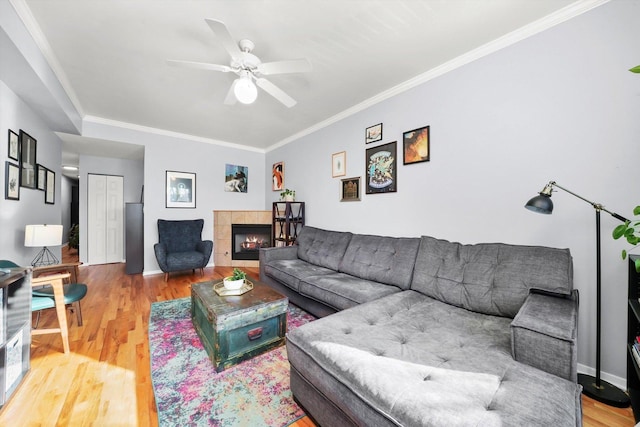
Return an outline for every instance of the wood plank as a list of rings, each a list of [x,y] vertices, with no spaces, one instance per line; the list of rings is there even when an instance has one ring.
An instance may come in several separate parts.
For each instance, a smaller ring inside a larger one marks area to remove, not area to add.
[[[206,268],[202,277],[199,272],[173,273],[165,284],[163,274],[151,276],[126,275],[124,263],[80,267],[80,281],[89,287],[87,295],[82,301],[84,325],[79,328],[75,316],[68,316],[71,354],[64,355],[60,338],[54,334],[35,336],[32,345],[31,369],[24,382],[0,413],[0,425],[112,425],[141,427],[158,425],[156,408],[150,376],[148,321],[151,303],[190,296],[190,284],[210,280],[219,280],[233,272],[231,267]],[[587,427],[629,427],[634,425],[632,409],[612,408],[583,396],[583,425]],[[54,309],[42,313],[41,327],[55,327],[57,323]],[[295,427],[315,427],[314,423],[307,416],[291,425]],[[63,248],[63,262],[77,262],[77,256]],[[253,279],[259,276],[258,268],[243,268]]]

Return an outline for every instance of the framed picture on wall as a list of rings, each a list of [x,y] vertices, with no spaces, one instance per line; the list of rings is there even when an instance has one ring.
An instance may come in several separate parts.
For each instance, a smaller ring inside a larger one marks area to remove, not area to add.
[[[46,180],[45,201],[46,204],[55,204],[55,172],[47,169],[46,172]]]
[[[37,189],[40,190],[45,191],[46,189],[46,178],[47,168],[39,164],[37,164]]]
[[[351,178],[341,179],[341,202],[352,201],[360,201],[360,177],[355,177]]]
[[[235,192],[248,193],[248,167],[228,164],[225,164],[225,192]]]
[[[415,163],[426,162],[430,160],[430,133],[429,135],[430,127],[426,126],[421,128],[416,129],[403,133],[403,164],[406,165]]]
[[[196,174],[194,173],[172,171],[166,170],[166,208],[196,208]]]
[[[9,129],[8,132],[8,157],[18,162],[19,158],[19,137],[16,133]]]
[[[10,200],[19,200],[20,193],[19,178],[20,171],[19,166],[14,164],[7,161],[6,163],[5,178],[5,199]]]
[[[365,143],[367,144],[380,141],[382,140],[382,123],[379,123],[379,124],[368,127],[365,131]]]
[[[23,187],[35,189],[37,184],[36,167],[36,153],[37,141],[23,130],[20,130],[19,138],[20,140],[20,186]]]
[[[284,190],[284,162],[278,162],[273,164],[272,171],[272,191],[280,191]]]
[[[366,194],[388,193],[397,191],[397,180],[396,176],[397,168],[397,164],[396,149],[397,143],[396,141],[367,149],[366,154]]]
[[[332,177],[346,176],[346,151],[336,153],[332,154]]]

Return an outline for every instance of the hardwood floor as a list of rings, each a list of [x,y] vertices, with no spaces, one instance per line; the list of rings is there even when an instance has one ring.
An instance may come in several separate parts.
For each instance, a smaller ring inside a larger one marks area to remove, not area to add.
[[[16,393],[0,413],[0,426],[82,426],[90,424],[104,426],[158,426],[157,417],[150,377],[149,349],[147,335],[150,307],[153,302],[190,296],[191,283],[209,280],[217,280],[231,273],[231,268],[220,267],[205,269],[204,278],[198,274],[173,274],[165,284],[163,274],[151,276],[126,275],[124,264],[110,264],[98,266],[81,267],[79,279],[89,287],[88,295],[82,300],[83,327],[78,326],[75,316],[68,316],[71,354],[63,355],[61,338],[56,334],[33,336],[31,370]],[[634,425],[633,416],[630,408],[623,409],[613,408],[583,397],[584,426],[628,427]],[[47,310],[42,314],[41,327],[56,326],[54,310]],[[292,425],[296,427],[314,427],[313,421],[306,417]],[[63,262],[72,261],[74,254],[63,250]],[[245,268],[250,277],[258,278],[257,268]]]

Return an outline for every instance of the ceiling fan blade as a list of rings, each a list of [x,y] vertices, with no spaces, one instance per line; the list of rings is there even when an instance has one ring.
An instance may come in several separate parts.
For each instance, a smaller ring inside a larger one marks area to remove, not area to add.
[[[213,64],[196,62],[191,61],[175,60],[167,60],[167,64],[175,66],[181,66],[198,69],[213,71],[228,72],[233,71],[231,67],[224,65]]]
[[[235,79],[237,80],[234,80],[225,98],[224,103],[226,105],[233,105],[236,103],[237,99],[234,92],[235,87],[239,79]]]
[[[282,103],[289,108],[293,107],[297,102],[283,91],[272,83],[266,79],[262,78],[256,78],[256,83],[258,87],[259,87]]]
[[[309,60],[303,58],[301,59],[287,60],[263,63],[258,66],[257,70],[260,74],[267,75],[293,73],[308,72],[312,70],[312,66]]]
[[[223,22],[211,19],[205,19],[205,20],[215,35],[220,41],[231,57],[235,59],[241,57],[241,53],[240,49],[238,45],[234,40],[226,26]]]

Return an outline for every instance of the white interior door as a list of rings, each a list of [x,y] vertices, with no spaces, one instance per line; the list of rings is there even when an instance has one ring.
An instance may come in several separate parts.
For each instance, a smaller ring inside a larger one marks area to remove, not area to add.
[[[87,252],[88,256],[87,260],[89,264],[103,264],[123,261],[124,245],[124,229],[123,176],[115,176],[88,174],[88,191]]]

